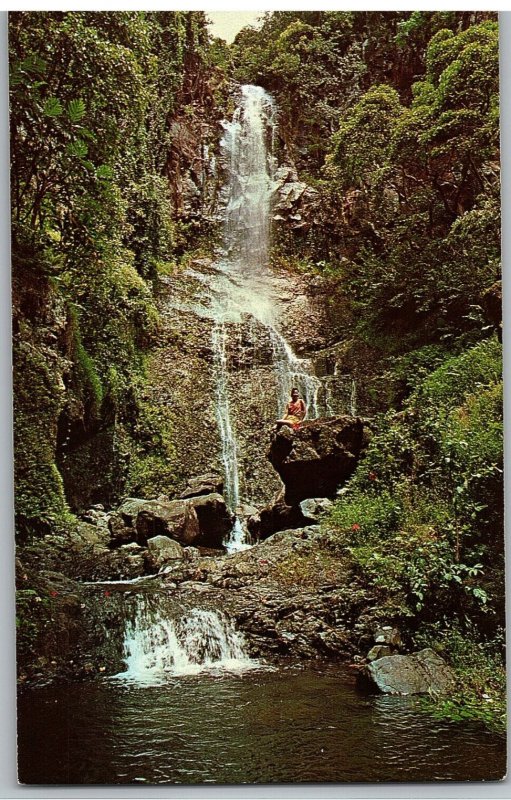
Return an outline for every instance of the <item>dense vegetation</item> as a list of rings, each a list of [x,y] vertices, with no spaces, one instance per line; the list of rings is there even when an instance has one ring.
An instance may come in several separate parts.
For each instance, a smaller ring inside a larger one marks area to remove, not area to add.
[[[239,78],[263,83],[279,98],[282,146],[295,157],[301,178],[317,188],[320,221],[297,236],[277,239],[276,259],[291,266],[298,257],[303,268],[334,276],[343,287],[352,312],[353,352],[366,361],[367,381],[379,373],[385,388],[371,446],[327,523],[332,550],[352,562],[357,582],[372,589],[381,612],[405,624],[412,642],[444,649],[460,674],[460,691],[444,709],[453,717],[476,716],[498,727],[503,724],[503,673],[504,587],[502,456],[502,389],[499,317],[500,234],[499,211],[498,28],[491,14],[415,13],[278,12],[266,15],[261,33],[248,29],[239,34],[233,48]]]
[[[19,12],[10,15],[12,193],[17,515],[20,534],[38,533],[71,521],[70,510],[98,500],[110,504],[126,490],[148,495],[171,489],[180,469],[173,456],[173,428],[180,422],[152,405],[145,386],[147,354],[160,329],[154,297],[157,275],[170,269],[169,262],[194,247],[209,224],[201,216],[201,202],[184,212],[179,176],[190,166],[190,137],[226,113],[226,78],[264,85],[275,95],[279,109],[279,156],[295,164],[300,179],[317,189],[312,223],[295,232],[276,229],[273,258],[279,264],[332,277],[348,306],[347,334],[360,379],[386,388],[376,394],[373,442],[327,525],[331,553],[351,562],[356,580],[373,591],[383,615],[406,627],[411,644],[441,647],[460,670],[460,692],[445,709],[452,716],[472,715],[499,726],[502,714],[504,597],[500,296],[498,30],[494,15],[477,12],[317,12],[267,12],[261,29],[244,28],[231,47],[209,38],[203,12]]]
[[[179,167],[180,153],[172,151],[171,125],[182,106],[193,121],[195,93],[211,91],[202,74],[216,87],[214,66],[209,62],[206,24],[203,12],[22,13],[10,16],[11,119],[16,453],[17,514],[20,531],[30,531],[66,518],[69,502],[73,508],[92,501],[110,501],[125,487],[137,490],[154,481],[154,470],[168,470],[169,443],[166,430],[155,432],[152,408],[143,394],[145,353],[159,327],[152,282],[160,268],[185,246],[187,231],[173,197],[173,171]]]

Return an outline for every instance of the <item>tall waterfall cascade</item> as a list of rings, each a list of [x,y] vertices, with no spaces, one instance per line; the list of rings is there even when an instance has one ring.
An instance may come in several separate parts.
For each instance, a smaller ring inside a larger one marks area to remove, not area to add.
[[[320,385],[309,362],[296,356],[289,343],[279,329],[276,301],[269,276],[270,217],[274,167],[273,146],[276,130],[276,111],[274,101],[265,90],[257,86],[246,85],[241,88],[241,97],[232,121],[224,123],[224,135],[221,142],[222,157],[227,173],[224,221],[224,247],[217,274],[210,285],[210,313],[214,321],[212,340],[215,361],[217,396],[217,421],[222,443],[222,457],[225,475],[225,494],[228,505],[235,513],[240,503],[240,486],[236,434],[230,406],[226,350],[231,323],[240,324],[248,317],[263,327],[270,340],[277,383],[276,416],[282,413],[289,399],[291,387],[296,385],[304,398],[310,417],[318,416],[318,392]],[[239,550],[247,546],[245,533],[238,517],[226,545],[229,550]]]
[[[116,681],[139,685],[162,685],[169,678],[177,676],[196,675],[200,673],[241,673],[262,666],[259,662],[249,657],[244,637],[234,627],[232,623],[225,615],[213,610],[195,608],[174,619],[169,617],[162,606],[151,602],[148,598],[141,594],[137,596],[133,617],[126,622],[123,647],[126,669],[113,677]]]

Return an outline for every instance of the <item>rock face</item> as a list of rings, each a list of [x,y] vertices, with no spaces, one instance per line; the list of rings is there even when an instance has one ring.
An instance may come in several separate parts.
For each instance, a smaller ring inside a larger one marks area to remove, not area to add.
[[[332,501],[327,498],[308,498],[299,503],[302,513],[309,523],[319,521],[321,517],[329,512],[333,506]]]
[[[140,509],[136,518],[137,542],[144,546],[150,538],[161,535],[169,537],[185,545],[194,544],[199,538],[200,534],[199,521],[195,509],[190,501],[182,500],[176,500],[166,503],[155,501],[146,501]]]
[[[257,513],[250,517],[247,522],[247,526],[251,534],[258,539],[264,539],[281,530],[298,528],[307,524],[307,520],[298,505],[291,506],[286,503],[284,490],[280,490],[270,503]]]
[[[380,658],[365,666],[360,675],[360,680],[370,687],[384,693],[393,694],[404,694],[445,693],[455,685],[454,673],[444,660],[429,647],[411,655],[393,655]]]
[[[223,478],[217,475],[201,475],[189,479],[186,489],[182,492],[180,496],[182,499],[186,499],[214,493],[221,494],[223,493],[224,483]]]
[[[234,516],[228,509],[222,495],[215,492],[208,494],[202,494],[196,497],[192,497],[188,502],[195,512],[198,519],[200,534],[195,543],[205,547],[220,548],[225,537],[231,530],[234,520]]]
[[[147,544],[148,548],[148,553],[146,559],[146,568],[150,570],[158,570],[170,561],[177,559],[182,559],[184,555],[183,547],[177,542],[165,536],[157,536],[148,540]]]
[[[287,503],[292,505],[308,498],[333,496],[338,488],[349,478],[354,471],[366,441],[364,423],[359,417],[343,416],[332,419],[321,419],[305,422],[296,432],[285,425],[273,436],[268,454],[268,458],[286,486],[285,498]]]

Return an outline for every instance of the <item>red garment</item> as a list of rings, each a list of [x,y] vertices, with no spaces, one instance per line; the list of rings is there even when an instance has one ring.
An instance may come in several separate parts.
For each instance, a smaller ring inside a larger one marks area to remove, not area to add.
[[[289,402],[287,408],[287,414],[293,416],[301,417],[305,415],[305,405],[303,400],[299,398],[296,402]]]

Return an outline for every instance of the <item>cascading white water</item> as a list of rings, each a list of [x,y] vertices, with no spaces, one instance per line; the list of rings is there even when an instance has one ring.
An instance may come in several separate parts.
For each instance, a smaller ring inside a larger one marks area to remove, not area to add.
[[[225,124],[225,134],[221,144],[228,157],[225,162],[229,165],[228,188],[229,197],[225,215],[224,238],[230,257],[242,265],[244,273],[248,269],[263,270],[268,261],[270,214],[270,203],[272,188],[273,158],[271,147],[275,126],[275,107],[272,99],[261,87],[246,85],[241,88],[241,100],[231,122]]]
[[[124,656],[126,670],[112,677],[118,681],[141,685],[161,685],[171,676],[195,675],[202,672],[241,672],[261,667],[260,663],[248,656],[243,635],[236,630],[229,619],[219,612],[205,609],[192,609],[176,619],[167,618],[161,606],[154,604],[142,594],[137,597],[133,618],[126,623],[124,638]]]
[[[273,187],[273,144],[276,127],[275,105],[272,99],[260,86],[242,86],[240,102],[231,122],[224,123],[224,134],[221,144],[223,159],[228,175],[224,225],[224,259],[217,264],[218,271],[210,286],[210,302],[209,313],[214,320],[212,335],[217,389],[217,418],[222,444],[222,457],[225,473],[225,496],[230,509],[236,513],[240,500],[240,482],[235,431],[229,399],[229,375],[226,351],[230,324],[241,324],[248,316],[264,326],[271,342],[278,389],[275,414],[283,414],[292,387],[296,385],[304,399],[310,416],[318,416],[318,391],[320,384],[307,360],[298,358],[279,329],[276,311],[277,303],[272,291],[268,270],[271,198]],[[237,550],[247,546],[245,533],[237,517],[232,532],[226,544],[228,550]]]

